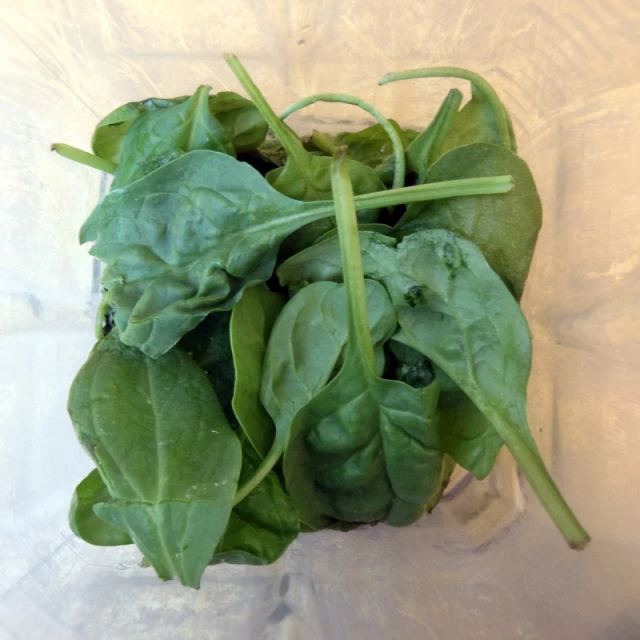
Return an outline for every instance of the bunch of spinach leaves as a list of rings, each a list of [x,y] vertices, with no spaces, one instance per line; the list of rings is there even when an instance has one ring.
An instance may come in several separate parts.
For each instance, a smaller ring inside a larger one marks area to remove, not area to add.
[[[581,549],[589,539],[550,478],[526,423],[526,389],[531,360],[531,338],[519,305],[541,220],[541,205],[527,163],[517,156],[511,120],[493,89],[478,75],[453,67],[388,74],[381,83],[420,77],[455,76],[472,82],[472,99],[461,109],[462,93],[453,89],[424,131],[405,130],[359,98],[344,94],[318,94],[295,103],[279,118],[236,57],[225,58],[250,98],[226,91],[212,95],[205,84],[192,95],[169,99],[153,98],[120,106],[98,123],[92,139],[93,154],[60,143],[52,146],[63,156],[114,175],[111,189],[82,226],[80,242],[94,242],[90,252],[103,262],[103,300],[98,312],[97,343],[71,386],[68,408],[78,438],[96,467],[76,488],[70,510],[70,528],[82,539],[97,546],[136,544],[160,577],[197,588],[207,565],[222,562],[260,564],[275,562],[299,534],[326,528],[351,529],[363,524],[408,525],[436,506],[456,463],[481,479],[489,473],[504,443],[570,546]],[[377,125],[335,135],[317,132],[302,140],[281,119],[318,100],[357,105],[375,117]]]

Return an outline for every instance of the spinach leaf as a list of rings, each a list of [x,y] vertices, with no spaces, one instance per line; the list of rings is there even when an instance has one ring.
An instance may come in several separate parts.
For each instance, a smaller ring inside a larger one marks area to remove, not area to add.
[[[491,470],[503,442],[489,421],[480,411],[472,401],[440,368],[436,366],[424,355],[403,343],[403,334],[401,329],[389,343],[391,350],[400,363],[397,372],[397,378],[416,388],[423,388],[437,379],[440,390],[437,409],[438,422],[443,450],[455,461],[479,479],[485,478]]]
[[[111,501],[111,497],[97,469],[95,469],[77,486],[73,495],[69,513],[69,521],[70,527],[74,534],[89,544],[100,546],[115,546],[132,544],[133,542],[127,531],[109,524],[97,516],[94,511],[94,506],[98,504]]]
[[[277,560],[299,533],[300,525],[296,508],[275,471],[271,471],[250,494],[233,508],[227,527],[210,564],[222,563],[260,565],[269,564]],[[240,484],[245,484],[254,476],[260,464],[260,458],[246,439],[243,443],[243,457]]]
[[[562,497],[545,467],[529,430],[526,413],[526,391],[531,359],[531,344],[527,324],[516,301],[473,243],[445,230],[420,231],[408,236],[396,248],[396,269],[384,279],[397,310],[403,341],[428,357],[458,385],[491,423],[500,439],[507,445],[534,491],[549,514],[572,547],[582,548],[589,538]]]
[[[376,376],[374,351],[367,318],[367,306],[353,195],[343,156],[338,156],[331,167],[348,310],[348,341],[343,365],[336,377],[318,393],[296,414],[291,430],[291,437],[285,453],[283,467],[287,489],[299,509],[301,521],[311,528],[322,528],[337,520],[349,522],[373,522],[381,520],[397,526],[408,524],[424,513],[427,502],[442,486],[443,456],[439,447],[437,430],[432,417],[439,392],[435,387],[425,394],[399,381],[385,380]]]
[[[331,200],[330,164],[331,158],[314,155],[306,151],[298,136],[277,116],[237,58],[228,54],[225,59],[286,151],[287,160],[285,165],[270,172],[266,177],[270,184],[279,192],[295,200],[308,201]],[[349,160],[348,167],[356,193],[361,194],[380,191],[385,188],[375,171],[359,162]],[[334,226],[332,219],[326,218],[316,222],[297,233],[287,244],[287,253],[292,253],[310,244],[318,237]],[[362,221],[373,222],[377,217],[376,212],[361,217]]]
[[[208,109],[222,126],[226,136],[238,153],[256,149],[264,139],[267,131],[266,123],[251,101],[234,92],[224,91],[208,96]],[[98,123],[92,138],[92,149],[95,154],[116,164],[120,162],[126,135],[135,121],[145,114],[182,104],[190,99],[189,95],[170,99],[150,98],[143,101],[128,103],[119,107],[110,113]]]
[[[502,146],[514,152],[517,150],[514,132],[510,117],[495,91],[487,81],[477,74],[465,69],[454,67],[434,67],[387,74],[378,83],[382,85],[406,79],[444,77],[454,77],[468,80],[472,87],[472,98],[458,113],[442,145],[441,154],[458,147],[474,143],[488,143]]]
[[[288,433],[291,423],[297,411],[324,387],[334,373],[347,340],[348,330],[347,307],[343,285],[330,282],[317,282],[302,289],[287,302],[277,319],[269,340],[263,366],[261,398],[263,404],[275,423],[278,431]],[[395,313],[384,287],[372,280],[366,280],[365,286],[369,327],[374,345],[382,343],[393,333],[397,325]]]
[[[437,229],[447,229],[472,241],[481,249],[490,265],[503,279],[519,300],[522,295],[542,220],[542,207],[532,175],[526,163],[508,149],[488,144],[474,144],[455,149],[444,155],[425,173],[423,183],[433,183],[448,180],[504,174],[511,174],[515,183],[514,189],[506,194],[477,197],[452,198],[432,203],[410,205],[397,227],[403,234],[420,228]]]
[[[455,432],[450,431],[440,444],[461,464],[480,477],[485,474],[501,441],[507,445],[542,504],[572,547],[581,549],[590,539],[562,497],[545,467],[529,430],[526,417],[526,388],[530,366],[530,339],[526,322],[515,299],[473,243],[446,230],[426,230],[410,234],[395,248],[385,236],[369,232],[361,232],[369,241],[362,244],[364,273],[384,283],[395,305],[401,330],[394,337],[419,351],[437,365],[464,393],[484,416],[484,421],[468,405],[454,412],[447,404],[461,399],[454,396],[444,400],[445,419],[451,418]],[[338,281],[343,277],[336,263],[336,241],[332,238],[283,263],[278,271],[281,280],[290,284],[301,278],[312,281],[319,277]],[[468,447],[460,441],[470,438]],[[447,422],[443,419],[442,428],[447,428]],[[456,392],[450,388],[444,392]]]
[[[277,317],[285,303],[284,297],[261,286],[246,288],[241,300],[235,305],[231,315],[230,335],[235,371],[235,386],[233,396],[233,409],[244,434],[261,459],[267,455],[273,441],[275,429],[271,418],[260,401],[260,389],[263,376],[263,363],[268,340]]]
[[[114,330],[97,345],[71,385],[68,409],[80,442],[95,462],[112,500],[94,505],[95,513],[109,524],[127,531],[161,578],[168,579],[177,576],[183,584],[197,588],[202,574],[226,528],[235,494],[241,465],[240,443],[226,421],[214,392],[197,364],[180,350],[174,349],[158,360],[152,360],[136,349],[124,345]]]
[[[127,103],[117,108],[102,119],[97,125],[93,135],[91,144],[93,152],[98,156],[116,164],[120,162],[126,135],[129,129],[138,118],[146,113],[170,107],[185,102],[189,96],[183,96],[171,99],[150,98],[144,101]]]
[[[462,99],[462,95],[457,89],[452,89],[443,102],[434,119],[425,130],[416,137],[407,149],[407,157],[410,170],[418,175],[419,182],[423,184],[426,171],[441,154],[443,144],[457,115]]]
[[[126,186],[183,154],[190,151],[205,149],[235,155],[235,151],[221,124],[209,111],[209,86],[203,85],[188,100],[165,108],[147,112],[135,120],[127,132],[118,167],[115,174],[113,185],[114,189]]]
[[[208,104],[210,112],[221,124],[228,140],[230,140],[237,153],[247,152],[256,150],[264,142],[268,129],[268,125],[254,104],[249,100],[234,92],[224,91],[209,96]]]
[[[296,285],[301,282],[312,282],[325,281],[342,282],[343,278],[342,263],[339,240],[336,235],[332,235],[287,259],[276,269],[281,286],[289,286]],[[380,279],[395,265],[395,255],[393,250],[397,243],[397,239],[372,231],[362,230],[358,233],[364,268],[366,276],[376,279]],[[381,260],[381,264],[377,264],[377,260]]]
[[[405,145],[401,136],[403,132],[397,124],[390,121],[378,110],[372,105],[356,96],[338,93],[324,93],[310,96],[295,103],[286,109],[280,116],[282,120],[301,109],[317,102],[342,103],[357,106],[375,117],[379,123],[361,132],[338,134],[335,139],[339,146],[349,146],[348,157],[377,170],[386,162],[387,168],[391,167],[391,177],[389,181],[395,189],[404,187],[405,169]],[[315,146],[319,146],[326,154],[329,138],[317,133],[310,140]],[[334,146],[327,155],[333,155]],[[354,173],[352,167],[349,173]]]
[[[102,308],[111,307],[121,340],[152,357],[160,356],[213,311],[232,308],[246,286],[267,280],[272,274],[280,244],[286,237],[309,222],[333,215],[332,203],[295,201],[275,191],[257,171],[227,155],[211,151],[192,151],[165,165],[127,187],[111,191],[94,210],[80,231],[80,242],[97,241],[90,253],[106,263],[102,281],[106,294]],[[509,177],[496,177],[406,188],[356,197],[359,209],[372,209],[419,200],[482,192],[504,192],[511,188]]]
[[[288,442],[292,420],[299,409],[323,387],[339,367],[348,332],[347,310],[343,287],[334,283],[320,282],[303,288],[290,299],[279,315],[269,339],[263,365],[261,389],[261,401],[275,424],[276,431],[272,447],[253,478],[239,489],[235,501],[240,501],[252,491],[280,459]],[[384,358],[381,346],[394,330],[397,324],[394,311],[384,288],[378,282],[366,281],[367,303],[372,340],[376,346],[376,356]],[[385,363],[377,361],[375,365],[382,369]]]
[[[218,311],[210,314],[194,329],[183,336],[179,344],[203,370],[214,390],[222,408],[230,424],[235,427],[237,421],[232,406],[232,401],[236,379],[230,336],[231,311]]]

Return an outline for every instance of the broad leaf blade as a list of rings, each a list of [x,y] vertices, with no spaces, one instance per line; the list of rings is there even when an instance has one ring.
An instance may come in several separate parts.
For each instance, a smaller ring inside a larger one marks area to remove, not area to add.
[[[261,398],[263,404],[275,423],[278,431],[287,432],[296,413],[303,406],[326,384],[334,373],[347,340],[348,329],[346,300],[343,285],[329,282],[317,282],[302,289],[287,303],[279,315],[269,339],[263,367]],[[396,327],[395,313],[385,290],[379,283],[369,280],[365,284],[367,295],[367,305],[370,329],[374,345],[383,342]]]
[[[431,183],[462,178],[483,177],[501,174],[512,174],[515,184],[515,188],[506,194],[460,197],[410,205],[398,225],[399,230],[406,233],[422,228],[435,229],[447,229],[470,240],[479,246],[491,266],[503,279],[519,299],[522,294],[542,220],[542,207],[532,175],[525,162],[506,148],[486,144],[475,144],[458,148],[442,156],[426,173],[424,183]]]
[[[424,177],[428,168],[440,156],[443,144],[455,120],[463,95],[456,89],[452,89],[446,97],[433,120],[426,129],[413,140],[407,150],[408,168],[418,175],[420,183],[424,182]]]
[[[280,243],[293,231],[311,220],[326,216],[330,211],[317,213],[317,203],[304,204],[289,199],[272,189],[255,170],[229,156],[211,151],[194,151],[164,166],[126,188],[113,190],[94,210],[80,231],[80,242],[97,241],[90,253],[107,263],[103,279],[110,305],[117,310],[115,321],[123,341],[154,357],[161,355],[213,311],[232,307],[246,284],[265,280],[271,275]]]
[[[277,317],[285,303],[284,297],[261,286],[247,288],[242,298],[235,306],[231,316],[230,335],[235,373],[235,387],[233,397],[233,409],[242,430],[250,443],[261,458],[266,456],[273,442],[275,429],[271,418],[260,401],[260,391],[263,374],[263,364],[268,340]]]
[[[95,508],[100,518],[126,529],[162,578],[178,577],[185,585],[196,587],[226,527],[236,490],[241,463],[240,443],[229,426],[211,387],[196,363],[180,350],[173,350],[157,361],[120,342],[114,330],[94,348],[88,361],[80,370],[71,387],[68,409],[79,439],[96,464],[113,501]]]
[[[268,125],[254,104],[249,100],[234,92],[224,90],[209,97],[209,109],[222,126],[227,137],[231,142],[238,153],[256,150],[264,141],[268,130]]]
[[[132,124],[126,135],[119,165],[114,178],[113,188],[124,187],[179,156],[190,151],[205,149],[235,155],[235,151],[223,127],[210,111],[208,98],[210,87],[203,84],[189,99],[165,108],[144,113]]]

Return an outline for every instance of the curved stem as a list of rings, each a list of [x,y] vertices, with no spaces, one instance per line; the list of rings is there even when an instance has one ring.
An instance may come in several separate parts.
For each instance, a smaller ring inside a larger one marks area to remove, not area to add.
[[[394,189],[400,188],[404,185],[405,169],[405,158],[404,147],[397,131],[386,117],[372,105],[358,97],[353,95],[338,93],[319,93],[300,100],[289,106],[285,111],[280,114],[280,118],[284,120],[290,115],[316,102],[339,103],[349,104],[360,108],[372,115],[382,127],[390,138],[393,146],[395,164],[393,186]]]
[[[503,104],[495,91],[487,81],[479,75],[463,68],[455,67],[434,67],[430,68],[422,68],[398,72],[389,72],[379,81],[379,85],[383,85],[401,80],[436,77],[453,77],[468,80],[472,85],[472,92],[478,91],[494,109],[499,136],[506,145],[510,144],[511,138],[508,117]]]
[[[75,162],[107,173],[114,174],[118,165],[108,160],[99,157],[93,154],[63,143],[55,143],[51,145],[51,150],[56,152],[60,155]]]
[[[303,163],[308,153],[297,135],[280,119],[251,78],[245,68],[234,54],[224,54],[224,59],[259,111],[276,137],[285,149],[288,159],[292,159],[299,163]]]
[[[281,431],[276,433],[276,437],[274,441],[271,449],[265,458],[260,464],[254,475],[243,485],[239,488],[234,499],[233,506],[235,506],[247,497],[264,479],[273,468],[281,456],[283,455],[286,444],[286,437],[288,434]]]

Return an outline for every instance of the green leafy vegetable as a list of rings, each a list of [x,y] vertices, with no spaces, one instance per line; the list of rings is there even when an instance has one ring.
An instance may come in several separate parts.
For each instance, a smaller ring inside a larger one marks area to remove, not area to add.
[[[223,126],[209,111],[209,94],[211,87],[203,85],[189,99],[165,108],[147,112],[135,120],[127,132],[114,180],[113,188],[123,187],[137,180],[183,154],[195,150],[210,150],[235,155],[233,146],[227,137]]]
[[[233,397],[233,410],[246,437],[262,460],[269,452],[275,433],[273,422],[260,401],[260,389],[263,376],[263,362],[268,340],[277,317],[285,303],[284,297],[258,285],[247,289],[241,299],[235,306],[231,315],[230,334],[235,372],[235,387]]]
[[[453,198],[426,204],[411,204],[397,227],[405,233],[420,228],[447,229],[472,241],[480,248],[490,265],[503,279],[518,298],[522,295],[542,220],[542,207],[532,175],[525,162],[508,149],[488,144],[474,144],[455,149],[444,155],[425,173],[423,183],[433,183],[449,180],[505,174],[513,175],[515,187],[510,193],[490,196]]]
[[[96,464],[112,500],[94,505],[94,512],[109,524],[127,531],[161,578],[168,579],[177,576],[183,584],[197,588],[203,571],[211,559],[229,519],[241,466],[240,442],[230,428],[208,381],[197,365],[181,350],[173,350],[157,361],[120,342],[117,331],[113,331],[97,344],[87,362],[80,370],[71,387],[68,408],[79,439]]]
[[[232,406],[232,402],[236,380],[236,373],[234,365],[230,336],[231,311],[218,311],[210,314],[194,329],[185,335],[179,343],[180,347],[189,354],[204,372],[215,391],[221,407],[230,423],[235,426],[237,421]]]
[[[462,95],[457,89],[452,89],[448,94],[430,125],[414,139],[407,149],[407,156],[409,168],[418,175],[420,184],[424,182],[424,178],[427,170],[441,154],[441,150],[458,112],[462,99]]]
[[[331,158],[314,155],[306,151],[298,136],[278,117],[235,56],[227,55],[225,59],[269,125],[274,134],[286,151],[287,159],[285,166],[273,170],[265,177],[276,190],[293,199],[304,201],[331,200],[330,168]],[[355,191],[359,194],[376,192],[385,189],[384,185],[374,170],[356,161],[350,161],[348,167]],[[289,252],[309,245],[319,236],[335,225],[331,219],[326,218],[307,227],[290,240],[288,247]],[[360,218],[364,221],[376,221],[376,213]]]
[[[348,310],[348,340],[344,363],[335,378],[297,413],[291,431],[291,438],[283,461],[287,488],[298,508],[301,519],[308,527],[321,528],[330,525],[333,519],[349,522],[370,522],[382,520],[394,525],[408,524],[422,514],[430,498],[442,485],[443,461],[433,417],[438,391],[435,387],[426,395],[398,381],[384,380],[376,375],[373,345],[367,319],[366,297],[352,190],[342,156],[335,161],[332,173]]]
[[[127,103],[117,108],[102,119],[97,125],[93,135],[91,144],[93,152],[98,156],[116,164],[120,162],[127,132],[136,120],[141,116],[147,113],[163,109],[180,104],[187,100],[189,96],[183,96],[171,99],[150,98],[143,101]]]
[[[228,140],[230,140],[237,153],[252,151],[257,149],[264,142],[268,129],[268,125],[254,104],[249,100],[234,92],[228,91],[223,91],[210,96],[208,102],[210,111],[221,124]]]
[[[96,241],[90,253],[107,264],[101,281],[106,292],[104,305],[114,309],[114,321],[123,341],[152,357],[160,356],[213,311],[231,308],[240,297],[245,286],[265,281],[271,276],[281,242],[294,231],[308,223],[331,214],[333,206],[319,202],[304,203],[290,199],[274,190],[253,168],[227,155],[211,151],[193,151],[163,166],[127,187],[111,191],[94,210],[80,231],[80,242]],[[423,186],[361,196],[358,203],[363,209],[466,193],[505,191],[512,188],[508,179],[490,178],[457,183]]]
[[[354,105],[368,112],[376,118],[379,124],[360,132],[345,134],[340,134],[335,138],[339,146],[345,145],[349,148],[348,157],[375,169],[391,157],[394,161],[394,165],[392,186],[397,189],[404,186],[405,167],[404,144],[400,134],[403,133],[398,125],[388,120],[372,105],[357,97],[346,94],[332,93],[325,93],[310,96],[291,105],[279,116],[283,119],[303,108],[317,102],[342,103]],[[321,139],[316,132],[315,141],[312,136],[312,141],[317,144],[321,143]],[[352,164],[348,165],[350,173],[354,173]],[[328,155],[334,155],[332,150]],[[390,150],[386,147],[390,144]]]
[[[416,388],[423,388],[429,385],[436,379],[440,388],[437,411],[442,448],[452,459],[480,479],[485,478],[491,470],[503,442],[489,421],[473,403],[469,397],[440,369],[421,353],[397,340],[402,340],[401,330],[389,343],[391,350],[400,363],[396,378]]]
[[[288,302],[278,317],[270,337],[264,361],[262,380],[262,402],[273,419],[279,431],[288,431],[293,417],[329,380],[337,365],[347,340],[348,330],[347,309],[344,286],[329,282],[317,282],[302,289]],[[394,310],[386,292],[379,283],[369,280],[365,284],[369,325],[373,344],[380,344],[393,333],[397,323]]]
[[[531,359],[531,342],[526,322],[517,304],[499,278],[491,269],[476,246],[446,230],[416,232],[404,239],[397,247],[397,271],[388,277],[386,283],[396,307],[405,342],[431,359],[460,387],[492,424],[498,436],[504,441],[545,508],[571,546],[579,548],[585,545],[589,538],[563,499],[544,466],[528,427],[526,413],[526,391]]]
[[[94,469],[77,487],[73,495],[69,515],[69,524],[74,534],[89,544],[100,546],[115,546],[132,544],[131,536],[125,530],[109,524],[97,516],[94,511],[94,505],[111,501],[111,497],[98,470]]]
[[[356,95],[325,93],[302,98],[278,117],[235,56],[224,57],[251,99],[201,85],[193,95],[122,104],[95,127],[91,153],[58,142],[51,147],[61,156],[115,176],[111,190],[84,223],[79,237],[105,265],[95,331],[99,341],[71,386],[68,409],[78,437],[96,467],[76,488],[68,515],[75,535],[96,546],[135,544],[162,579],[177,577],[186,585],[197,588],[206,566],[224,563],[263,565],[277,561],[298,534],[325,528],[347,532],[367,522],[406,526],[436,507],[457,463],[481,479],[490,473],[501,445],[506,444],[549,515],[573,548],[583,548],[589,539],[547,472],[526,421],[526,390],[531,360],[531,340],[519,304],[541,222],[541,205],[530,171],[517,155],[511,120],[494,89],[476,73],[447,66],[386,75],[381,83],[417,77],[456,77],[471,81],[471,99],[461,109],[462,93],[451,89],[432,121],[421,132],[406,130]],[[363,108],[378,121],[360,131],[299,137],[281,119],[316,101],[342,102]]]
[[[271,563],[278,559],[298,534],[300,530],[299,516],[292,500],[285,490],[281,480],[275,472],[271,471],[249,495],[233,508],[227,527],[212,560],[212,564],[220,563],[262,565]],[[241,485],[249,481],[255,474],[260,464],[260,459],[252,447],[245,442],[243,446],[243,459],[240,480]]]

